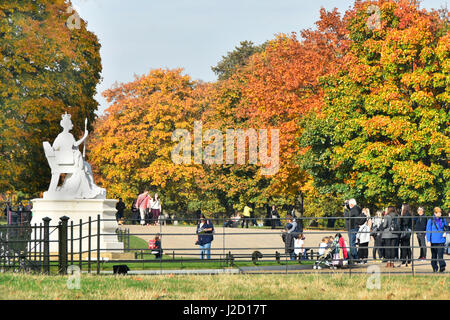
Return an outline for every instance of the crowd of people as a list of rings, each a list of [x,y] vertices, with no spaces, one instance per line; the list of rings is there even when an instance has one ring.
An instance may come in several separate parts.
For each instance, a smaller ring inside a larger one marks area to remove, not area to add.
[[[424,208],[418,207],[416,216],[409,205],[405,204],[400,208],[390,206],[382,210],[378,210],[372,217],[369,208],[360,208],[354,198],[345,202],[344,218],[348,234],[348,244],[340,233],[329,237],[324,237],[318,247],[318,255],[322,256],[329,249],[333,247],[339,247],[340,260],[353,264],[367,264],[369,259],[369,243],[373,238],[372,253],[373,260],[379,259],[386,263],[387,268],[407,266],[412,263],[413,255],[411,241],[412,236],[417,236],[417,245],[420,249],[419,260],[426,260],[428,246],[431,252],[431,265],[434,272],[445,272],[446,265],[443,257],[444,253],[450,254],[449,218],[442,217],[442,211],[439,207],[434,208],[432,217],[426,217]],[[302,219],[297,219],[294,210],[286,218],[286,224],[282,232],[282,238],[285,245],[285,250],[291,260],[300,259],[306,259],[309,248],[305,248],[305,235],[303,231]],[[161,201],[156,193],[153,196],[146,190],[133,202],[132,209],[141,225],[159,225],[161,212]],[[207,219],[199,210],[197,215],[198,221],[196,229],[197,239],[196,243],[200,248],[200,259],[211,259],[211,244],[214,238],[214,226],[211,219]],[[241,214],[237,212],[224,223],[223,227],[236,227],[247,228],[251,225],[262,226],[256,222],[254,204],[247,204]],[[269,206],[265,225],[274,228],[280,225],[280,216],[275,206]],[[118,220],[123,217],[125,208],[124,202],[120,198],[117,207],[117,216]],[[159,250],[162,242],[158,237]]]
[[[418,238],[414,247],[420,247],[418,260],[427,260],[427,247],[431,252],[431,265],[434,272],[444,272],[446,267],[444,254],[450,254],[450,234],[449,230],[450,218],[443,217],[441,207],[434,208],[432,217],[426,217],[424,207],[417,208],[417,215],[414,215],[411,208],[408,204],[404,204],[398,209],[393,206],[389,206],[383,210],[378,210],[372,217],[368,208],[361,209],[357,204],[355,198],[345,202],[345,221],[348,234],[349,244],[339,232],[335,236],[323,237],[318,247],[318,257],[325,257],[328,250],[334,248],[334,254],[338,254],[337,258],[332,256],[333,261],[337,261],[341,264],[367,264],[369,259],[369,243],[373,238],[372,257],[375,262],[377,258],[385,263],[387,268],[400,267],[407,267],[412,263],[413,255],[411,240],[414,235]],[[286,225],[282,231],[282,239],[285,245],[285,251],[289,256],[291,260],[300,259],[306,259],[306,252],[311,249],[304,247],[305,236],[303,232],[303,226],[298,225],[294,216],[286,215]]]
[[[450,255],[449,245],[450,241],[449,228],[449,218],[442,217],[442,210],[438,207],[434,208],[432,217],[426,217],[423,206],[417,209],[417,215],[414,215],[410,206],[404,203],[400,209],[393,206],[380,210],[372,217],[368,208],[361,209],[357,204],[355,198],[345,202],[345,216],[350,245],[350,263],[359,264],[366,264],[369,256],[368,247],[371,236],[374,241],[372,254],[374,261],[378,258],[383,260],[388,268],[407,266],[411,264],[413,257],[412,253],[411,238],[416,235],[420,253],[419,260],[426,260],[428,242],[431,253],[431,265],[434,272],[445,272],[446,263],[443,256],[445,252]]]

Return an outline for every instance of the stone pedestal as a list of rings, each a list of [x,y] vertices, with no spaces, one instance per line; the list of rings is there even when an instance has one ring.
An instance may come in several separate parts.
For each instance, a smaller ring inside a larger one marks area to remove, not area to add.
[[[118,241],[118,238],[115,232],[118,227],[115,215],[117,211],[115,207],[117,200],[107,199],[95,199],[61,200],[34,199],[32,212],[33,214],[31,225],[43,223],[43,218],[47,217],[51,219],[50,224],[50,240],[55,242],[50,242],[50,252],[54,253],[58,252],[58,231],[54,228],[60,221],[60,217],[66,216],[70,218],[68,222],[68,252],[71,253],[71,230],[70,225],[72,220],[74,225],[73,230],[73,248],[73,252],[78,254],[80,245],[80,218],[82,221],[82,251],[88,251],[88,233],[89,227],[88,220],[90,216],[92,221],[91,224],[91,250],[97,250],[97,219],[99,214],[101,219],[100,226],[100,242],[101,256],[106,255],[107,252],[123,253],[123,243]]]

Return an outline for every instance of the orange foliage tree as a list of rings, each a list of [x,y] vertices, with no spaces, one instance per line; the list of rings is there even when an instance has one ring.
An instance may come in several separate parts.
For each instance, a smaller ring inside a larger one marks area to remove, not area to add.
[[[218,82],[215,86],[213,97],[210,103],[210,109],[204,116],[205,121],[223,130],[227,127],[240,128],[269,129],[274,128],[280,130],[280,170],[272,177],[265,177],[260,174],[261,166],[229,166],[215,171],[213,175],[230,197],[242,207],[247,202],[265,202],[270,201],[280,204],[293,203],[305,181],[305,175],[296,162],[296,156],[300,151],[297,141],[302,131],[299,119],[308,112],[320,110],[323,93],[318,81],[320,77],[336,69],[346,48],[345,26],[337,10],[329,12],[322,9],[316,30],[305,30],[300,33],[300,39],[295,35],[280,35],[275,39],[266,43],[262,52],[252,55],[245,66],[238,68],[232,77]]]
[[[193,187],[194,178],[198,173],[199,167],[195,165],[176,165],[171,158],[171,152],[175,145],[172,141],[172,134],[175,129],[187,129],[192,132],[193,120],[199,117],[198,110],[194,97],[194,91],[195,83],[186,75],[182,75],[180,69],[174,70],[165,70],[157,69],[144,76],[138,77],[135,81],[117,86],[105,92],[104,95],[112,105],[106,111],[105,115],[98,120],[95,130],[95,135],[89,145],[90,150],[89,158],[92,163],[101,185],[107,188],[109,196],[122,197],[127,201],[134,199],[143,189],[161,193],[164,197],[165,205],[169,205],[171,201],[181,203],[195,191]]]
[[[47,189],[50,178],[50,170],[42,146],[42,141],[53,141],[61,129],[59,122],[61,115],[66,111],[72,115],[75,135],[81,135],[84,128],[84,119],[88,117],[89,123],[93,123],[98,105],[94,98],[101,71],[100,46],[97,37],[86,29],[86,23],[80,18],[78,27],[70,29],[66,25],[70,15],[67,10],[71,2],[63,0],[10,0],[0,2],[0,172],[0,192],[11,191],[20,191],[29,195],[37,195],[42,191]]]

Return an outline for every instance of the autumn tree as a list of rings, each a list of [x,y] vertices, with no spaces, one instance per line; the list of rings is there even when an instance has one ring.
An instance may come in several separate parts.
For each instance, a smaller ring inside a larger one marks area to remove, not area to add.
[[[214,209],[214,212],[223,213],[230,215],[237,211],[241,212],[245,205],[249,203],[253,203],[259,206],[267,202],[269,196],[265,193],[271,177],[266,177],[259,174],[259,165],[253,165],[248,163],[248,140],[245,148],[246,164],[237,164],[236,154],[234,159],[234,163],[230,164],[225,163],[212,165],[203,164],[204,175],[199,179],[197,184],[209,199],[217,199],[217,204]],[[225,134],[227,130],[248,129],[246,119],[240,117],[238,111],[241,106],[242,100],[242,84],[239,78],[234,75],[232,77],[209,85],[203,103],[202,119],[204,129],[217,129]],[[238,140],[233,147],[237,149]]]
[[[302,129],[299,125],[299,120],[307,113],[320,108],[322,91],[318,81],[319,77],[335,69],[345,47],[344,26],[337,10],[329,12],[321,9],[321,17],[315,30],[303,30],[300,34],[280,35],[264,44],[263,50],[255,52],[234,69],[232,76],[228,75],[212,86],[208,110],[203,115],[204,123],[224,131],[228,128],[253,129],[280,129],[280,170],[273,176],[261,176],[261,165],[224,165],[206,169],[210,174],[209,190],[216,190],[225,195],[232,209],[242,209],[246,203],[252,202],[259,206],[269,203],[281,205],[294,203],[306,178],[305,174],[296,163],[296,156],[300,150],[297,141]],[[240,56],[241,50],[237,50],[228,57]]]
[[[84,129],[84,119],[88,118],[89,122],[93,122],[98,104],[93,98],[96,92],[96,86],[100,80],[101,64],[99,51],[100,45],[96,36],[86,30],[86,23],[78,17],[74,28],[69,28],[66,24],[75,13],[68,10],[70,3],[63,0],[13,0],[0,2],[0,180],[0,192],[20,190],[32,194],[48,189],[50,171],[42,146],[42,141],[52,141],[60,131],[59,121],[62,114],[66,111],[72,115],[75,135],[80,135]]]
[[[103,94],[111,105],[97,122],[95,126],[95,135],[89,144],[89,158],[102,186],[107,188],[109,197],[122,197],[125,201],[130,202],[141,192],[147,190],[161,194],[166,208],[179,209],[187,209],[188,199],[196,193],[194,182],[195,176],[200,174],[198,165],[178,164],[174,163],[171,152],[178,142],[172,140],[172,134],[177,129],[186,129],[192,133],[194,119],[199,119],[199,114],[194,93],[195,84],[188,75],[183,75],[181,70],[168,70],[156,69],[146,75],[138,77],[132,82],[118,85]]]
[[[337,10],[329,11],[322,9],[320,13],[320,18],[316,23],[316,29],[309,29],[289,35],[281,34],[275,39],[268,42],[264,51],[251,57],[247,66],[242,73],[241,79],[244,99],[239,111],[242,118],[247,118],[247,126],[261,128],[278,128],[280,132],[280,170],[270,181],[267,193],[281,196],[292,203],[298,195],[307,178],[304,172],[296,162],[296,157],[300,151],[297,141],[303,129],[300,124],[301,118],[310,112],[318,112],[322,103],[323,92],[319,84],[319,78],[339,68],[340,60],[346,47],[345,26]]]
[[[301,145],[306,151],[300,158],[303,168],[311,174],[317,187],[323,192],[338,192],[358,199],[361,203],[382,204],[405,202],[426,205],[442,205],[449,209],[450,199],[448,158],[450,149],[449,128],[449,73],[450,37],[447,22],[442,20],[437,12],[420,9],[418,1],[394,1],[356,2],[354,8],[346,13],[346,21],[351,47],[344,57],[345,62],[342,69],[324,78],[322,84],[325,94],[325,103],[320,114],[312,114],[304,124],[306,129],[302,136]],[[379,14],[375,21],[373,14]]]

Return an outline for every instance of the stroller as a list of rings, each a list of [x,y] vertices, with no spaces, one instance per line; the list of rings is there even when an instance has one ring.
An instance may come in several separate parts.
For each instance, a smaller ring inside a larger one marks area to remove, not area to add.
[[[327,267],[332,269],[334,268],[333,263],[333,258],[336,252],[338,252],[339,248],[339,243],[335,241],[334,240],[333,243],[326,248],[324,253],[318,257],[317,262],[316,260],[313,266],[313,269],[322,269],[322,267]]]
[[[313,269],[318,269],[319,271],[323,267],[327,267],[331,269],[337,269],[337,267],[341,267],[347,264],[347,262],[344,251],[345,247],[345,243],[342,238],[340,241],[340,237],[336,237],[331,244],[325,251],[321,256],[319,256],[317,260],[313,266]],[[344,243],[339,243],[342,241]]]

